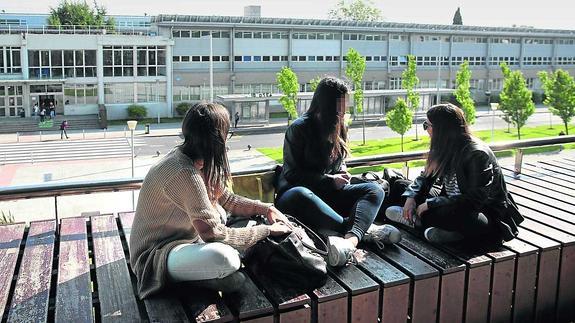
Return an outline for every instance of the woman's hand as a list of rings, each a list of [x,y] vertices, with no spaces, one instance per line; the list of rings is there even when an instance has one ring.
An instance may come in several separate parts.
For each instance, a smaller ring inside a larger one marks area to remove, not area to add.
[[[429,209],[427,203],[423,203],[417,207],[417,215],[418,217],[422,217],[423,213],[424,213]]]
[[[272,224],[279,221],[280,222],[288,223],[288,220],[286,216],[280,211],[272,205],[268,209],[266,216],[269,223]]]
[[[292,231],[291,228],[290,228],[282,222],[276,222],[270,225],[269,224],[270,235],[273,236],[279,236],[284,234],[289,233]]]
[[[339,190],[349,183],[351,178],[350,174],[346,172],[347,173],[341,173],[330,175],[332,174],[326,175],[332,178],[335,188]]]
[[[414,212],[416,208],[416,203],[414,198],[407,198],[403,208],[403,217],[408,221],[413,224],[415,220],[415,216]]]

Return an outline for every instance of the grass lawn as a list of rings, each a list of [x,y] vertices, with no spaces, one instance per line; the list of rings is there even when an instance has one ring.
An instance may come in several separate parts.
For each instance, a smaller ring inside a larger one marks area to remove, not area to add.
[[[377,140],[368,140],[364,146],[360,141],[351,142],[350,146],[352,157],[360,157],[396,153],[401,152],[400,141],[400,137]],[[530,139],[557,136],[560,131],[564,130],[563,125],[558,125],[550,128],[546,125],[535,127],[523,127],[521,133],[521,139]],[[404,151],[410,151],[427,150],[429,147],[429,137],[424,133],[417,142],[413,137],[404,137]],[[566,144],[553,146],[528,148],[524,150],[525,154],[531,154],[544,152],[557,151],[564,149],[575,149],[575,144]],[[257,150],[263,154],[279,163],[283,163],[283,156],[282,147],[275,147],[271,148],[258,148]],[[494,131],[493,141],[510,141],[518,139],[516,131],[512,128],[510,133],[505,129],[499,129]],[[475,131],[474,135],[480,138],[487,143],[491,143],[491,130]],[[513,150],[496,152],[497,157],[507,157],[513,155]],[[571,126],[568,131],[575,134],[575,126]],[[386,165],[386,167],[394,167],[391,165]],[[398,163],[400,168],[403,163]],[[423,165],[410,165],[411,166],[419,166]]]

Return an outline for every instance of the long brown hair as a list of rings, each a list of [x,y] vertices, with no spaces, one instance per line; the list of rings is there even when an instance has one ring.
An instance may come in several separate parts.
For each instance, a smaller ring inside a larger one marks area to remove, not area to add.
[[[463,112],[460,108],[449,103],[432,106],[427,110],[427,119],[431,122],[432,132],[430,150],[427,160],[425,172],[427,176],[436,176],[441,177],[454,170],[462,149],[472,140],[471,134]]]
[[[229,114],[225,108],[219,104],[213,103],[202,102],[196,104],[188,110],[182,123],[182,131],[184,138],[184,143],[180,145],[181,151],[194,161],[203,160],[203,166],[202,172],[210,200],[215,202],[218,193],[230,179],[230,169],[227,157],[225,144],[228,131],[230,127]]]
[[[330,151],[329,158],[330,163],[339,158],[345,158],[349,153],[347,145],[347,130],[343,118],[337,117],[337,108],[338,100],[344,99],[349,90],[347,84],[340,79],[333,77],[326,77],[320,81],[315,91],[309,108],[307,114],[318,121],[320,136],[320,140],[326,140],[333,144]]]

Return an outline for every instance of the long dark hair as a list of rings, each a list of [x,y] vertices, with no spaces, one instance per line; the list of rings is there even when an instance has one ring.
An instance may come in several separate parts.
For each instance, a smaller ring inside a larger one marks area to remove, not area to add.
[[[307,114],[315,119],[318,123],[320,135],[320,140],[328,141],[334,145],[330,148],[329,160],[331,162],[339,158],[345,158],[349,153],[347,145],[347,130],[345,126],[343,118],[337,117],[337,107],[338,99],[344,99],[349,90],[347,84],[340,79],[333,77],[326,77],[320,81],[315,91],[309,108]]]
[[[429,176],[437,176],[442,177],[454,169],[462,150],[472,139],[470,131],[465,119],[463,111],[458,107],[449,103],[432,106],[427,110],[427,119],[431,122],[432,132],[430,150],[427,160],[425,173]]]
[[[213,103],[202,102],[194,105],[187,112],[182,123],[182,131],[184,138],[184,143],[180,145],[181,151],[194,161],[203,160],[203,167],[202,172],[210,200],[215,201],[217,198],[217,194],[224,186],[230,178],[230,169],[227,157],[225,144],[228,131],[230,127],[229,114],[225,108],[219,104]]]

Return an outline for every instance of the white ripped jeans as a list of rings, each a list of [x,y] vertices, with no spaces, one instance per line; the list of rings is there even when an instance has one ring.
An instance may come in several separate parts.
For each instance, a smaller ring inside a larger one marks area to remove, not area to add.
[[[186,281],[194,281],[221,278],[225,277],[237,271],[240,267],[241,263],[238,251],[231,246],[218,242],[205,243],[205,242],[191,244],[182,244],[173,248],[168,255],[167,262],[167,269],[170,279],[177,282]]]

